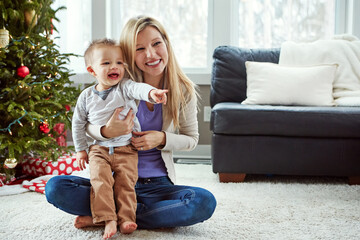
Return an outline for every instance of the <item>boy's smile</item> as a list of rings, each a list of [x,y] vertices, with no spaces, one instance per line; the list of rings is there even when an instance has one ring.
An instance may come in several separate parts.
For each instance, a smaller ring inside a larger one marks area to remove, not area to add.
[[[113,80],[117,80],[118,79],[120,75],[117,73],[110,73],[108,76],[109,78]]]

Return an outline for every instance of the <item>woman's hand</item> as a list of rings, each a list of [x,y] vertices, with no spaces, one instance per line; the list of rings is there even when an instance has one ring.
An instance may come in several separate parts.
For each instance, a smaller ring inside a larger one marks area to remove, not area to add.
[[[164,132],[160,131],[144,131],[142,132],[133,132],[133,137],[131,138],[131,142],[134,147],[138,150],[140,151],[152,149],[161,145],[165,145],[166,141],[166,136]]]
[[[134,116],[133,112],[131,108],[130,110],[125,118],[126,119],[120,120],[119,117],[120,112],[124,109],[121,107],[115,110],[112,116],[109,120],[106,125],[101,128],[101,133],[104,137],[109,138],[117,137],[121,135],[125,135],[131,133],[133,129],[134,125],[134,120],[135,114]]]

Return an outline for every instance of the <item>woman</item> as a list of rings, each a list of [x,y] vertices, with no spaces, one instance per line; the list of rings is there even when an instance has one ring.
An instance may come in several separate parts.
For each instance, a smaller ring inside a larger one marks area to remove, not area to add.
[[[198,223],[210,218],[216,208],[216,200],[210,192],[201,188],[175,185],[175,172],[172,154],[174,150],[193,150],[198,142],[197,101],[197,95],[194,84],[189,80],[180,68],[175,57],[167,34],[161,24],[152,17],[141,17],[130,19],[123,29],[120,42],[130,75],[137,81],[144,82],[160,89],[168,89],[167,105],[155,105],[140,101],[137,116],[141,124],[142,132],[133,132],[134,136],[131,141],[132,145],[138,149],[139,162],[138,167],[139,178],[135,188],[137,196],[136,222],[139,228],[146,229],[169,227],[186,226]],[[74,176],[60,176],[50,179],[46,186],[46,194],[48,201],[57,207],[71,214],[79,215],[75,221],[75,227],[79,228],[93,226],[89,204],[90,184],[88,179],[81,178]],[[133,117],[131,111],[124,120],[117,119],[118,113],[122,109],[118,109],[105,127],[88,125],[88,132],[94,139],[101,139],[114,137],[131,132],[133,125]]]

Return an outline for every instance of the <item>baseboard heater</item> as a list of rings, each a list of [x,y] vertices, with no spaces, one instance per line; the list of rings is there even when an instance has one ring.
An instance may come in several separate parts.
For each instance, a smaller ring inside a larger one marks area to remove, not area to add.
[[[174,152],[173,154],[174,162],[181,164],[211,164],[211,145],[199,145],[193,150],[188,152],[184,151]]]

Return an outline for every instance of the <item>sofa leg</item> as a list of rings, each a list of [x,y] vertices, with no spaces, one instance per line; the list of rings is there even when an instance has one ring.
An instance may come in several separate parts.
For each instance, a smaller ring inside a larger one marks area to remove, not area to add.
[[[244,182],[246,175],[247,174],[235,173],[219,173],[219,178],[220,182],[224,183],[231,182]]]
[[[348,181],[349,185],[360,185],[360,176],[350,176],[349,178],[348,176]]]

